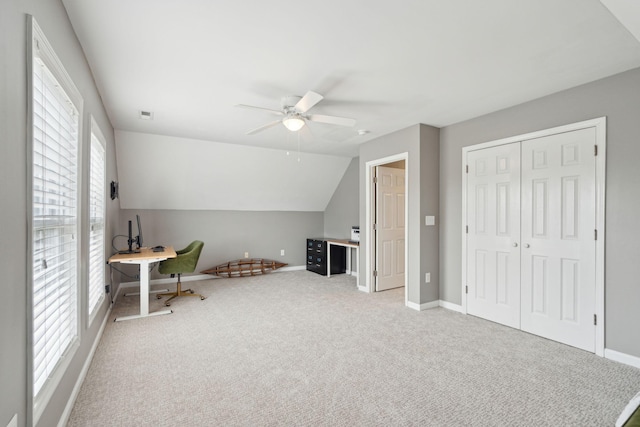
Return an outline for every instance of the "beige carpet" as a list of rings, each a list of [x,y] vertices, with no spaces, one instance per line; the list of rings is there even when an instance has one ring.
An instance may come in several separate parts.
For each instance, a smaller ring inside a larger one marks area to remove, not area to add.
[[[612,426],[629,399],[640,390],[640,370],[572,348],[470,316],[439,308],[420,312],[403,307],[404,289],[369,294],[356,291],[354,278],[343,275],[326,278],[303,270],[242,279],[218,279],[184,284],[209,297],[205,300],[182,298],[173,303],[174,314],[108,324],[70,418],[70,426],[424,426]],[[111,317],[137,313],[138,297],[118,297]],[[164,307],[153,297],[151,310]]]

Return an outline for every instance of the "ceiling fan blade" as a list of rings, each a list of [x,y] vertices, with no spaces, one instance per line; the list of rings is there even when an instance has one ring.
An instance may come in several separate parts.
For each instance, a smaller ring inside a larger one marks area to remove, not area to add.
[[[296,103],[295,108],[300,112],[304,113],[306,112],[323,99],[323,96],[313,91],[309,91]]]
[[[266,108],[248,105],[242,104],[237,104],[236,107],[246,108],[251,109],[255,109],[270,112],[274,114],[281,115],[283,115],[283,111]]]
[[[342,117],[332,116],[314,114],[308,116],[307,119],[311,121],[322,123],[338,125],[343,126],[347,126],[351,127],[355,125],[356,121],[354,119]]]
[[[261,126],[250,131],[245,134],[247,135],[252,135],[264,130],[282,123],[282,121],[281,120],[277,120]]]

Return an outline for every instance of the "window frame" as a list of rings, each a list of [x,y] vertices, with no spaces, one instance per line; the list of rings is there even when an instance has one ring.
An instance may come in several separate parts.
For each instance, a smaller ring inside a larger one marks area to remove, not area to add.
[[[28,183],[27,202],[27,270],[28,291],[27,296],[28,348],[27,371],[28,406],[31,410],[27,412],[30,424],[36,425],[78,350],[81,340],[82,302],[80,285],[82,281],[81,245],[83,240],[81,231],[82,219],[82,163],[83,99],[33,16],[27,15],[27,102],[28,108],[27,121],[27,179]],[[35,136],[34,103],[34,71],[37,66],[37,57],[46,67],[74,107],[78,115],[76,132],[77,144],[75,208],[75,281],[71,288],[75,293],[75,333],[46,380],[35,395],[34,360],[35,356],[34,343],[34,204],[34,140]]]
[[[106,171],[106,138],[92,115],[91,120],[89,151],[89,166],[88,207],[88,212],[87,257],[88,261],[87,272],[87,311],[89,318],[89,326],[92,324],[96,316],[106,297],[105,285],[106,275],[105,263],[107,258],[105,253],[106,231],[107,186]],[[94,143],[100,146],[102,161],[102,177],[101,194],[102,212],[102,255],[99,261],[100,271],[97,273],[100,281],[98,286],[100,295],[97,301],[92,305],[91,300],[91,290],[94,285],[93,281],[92,258],[91,252],[93,243],[93,222],[92,209],[91,205],[94,199],[93,189],[94,185]]]

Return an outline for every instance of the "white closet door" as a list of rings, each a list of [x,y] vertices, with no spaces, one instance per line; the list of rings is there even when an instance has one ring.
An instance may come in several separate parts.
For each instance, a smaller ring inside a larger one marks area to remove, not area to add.
[[[387,167],[378,166],[376,174],[377,178],[376,207],[377,205],[376,220],[377,230],[376,234],[377,240],[376,246],[378,250],[376,263],[377,265],[376,292],[404,286],[405,282],[405,250],[405,170]]]
[[[596,243],[594,239],[596,224],[595,163],[594,146],[596,142],[595,128],[589,128],[526,141],[522,143],[522,310],[521,328],[525,331],[593,352],[595,351],[595,257]]]
[[[467,313],[516,328],[520,327],[520,165],[520,142],[469,152],[467,156],[467,222],[468,226],[467,241]]]

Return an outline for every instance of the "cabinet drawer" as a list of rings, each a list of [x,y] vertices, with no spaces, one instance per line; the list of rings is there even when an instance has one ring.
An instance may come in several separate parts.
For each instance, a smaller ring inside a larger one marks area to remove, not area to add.
[[[326,260],[325,258],[321,256],[309,255],[307,258],[307,265],[327,266],[326,265]]]
[[[315,239],[307,239],[307,249],[306,270],[314,272],[323,275],[327,275],[328,270],[327,259],[327,249],[328,245],[325,240]],[[345,273],[345,252],[346,248],[340,246],[332,245],[331,248],[331,274]]]
[[[307,250],[308,252],[312,252],[318,254],[326,255],[326,242],[322,240],[311,239],[307,239]]]

